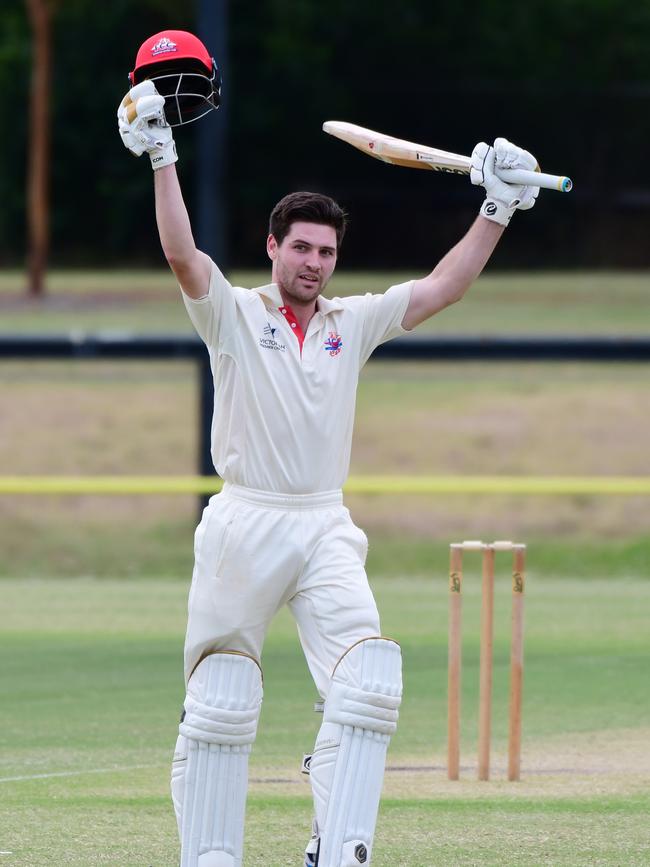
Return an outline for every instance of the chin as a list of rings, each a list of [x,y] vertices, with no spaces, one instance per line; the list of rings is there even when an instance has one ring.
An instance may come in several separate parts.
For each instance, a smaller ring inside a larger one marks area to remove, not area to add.
[[[308,301],[312,300],[320,295],[321,287],[320,282],[309,288],[307,288],[301,282],[293,287],[293,292],[294,296],[301,299],[301,300]]]

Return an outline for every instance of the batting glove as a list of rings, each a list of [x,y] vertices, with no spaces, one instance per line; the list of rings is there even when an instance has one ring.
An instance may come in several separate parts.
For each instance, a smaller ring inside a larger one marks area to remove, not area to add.
[[[130,90],[121,102],[117,112],[119,133],[125,146],[130,152],[139,157],[145,152],[149,154],[152,168],[156,170],[177,161],[177,155],[171,127],[167,124],[164,113],[164,97],[159,95],[152,81],[147,80],[137,85]]]
[[[492,147],[481,141],[472,151],[470,175],[472,184],[483,186],[486,191],[486,198],[480,210],[481,215],[502,225],[507,226],[515,210],[526,210],[532,208],[539,193],[539,187],[510,184],[503,181],[496,174],[496,169],[515,169],[538,170],[537,160],[527,151],[513,144],[504,138],[497,138]]]

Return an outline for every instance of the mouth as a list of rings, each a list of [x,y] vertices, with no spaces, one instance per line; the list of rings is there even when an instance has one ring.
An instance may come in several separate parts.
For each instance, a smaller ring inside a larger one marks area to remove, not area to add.
[[[315,275],[307,273],[299,274],[299,279],[304,281],[313,285],[319,283],[319,278]]]

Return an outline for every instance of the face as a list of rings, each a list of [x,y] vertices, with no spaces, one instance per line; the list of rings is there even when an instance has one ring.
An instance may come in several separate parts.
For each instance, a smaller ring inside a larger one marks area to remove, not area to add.
[[[318,295],[322,293],[334,270],[337,258],[336,247],[337,242],[335,229],[331,226],[304,222],[294,222],[282,242],[278,244],[274,236],[270,235],[267,241],[267,251],[272,263],[272,279],[279,287],[287,303],[307,304],[315,300]]]

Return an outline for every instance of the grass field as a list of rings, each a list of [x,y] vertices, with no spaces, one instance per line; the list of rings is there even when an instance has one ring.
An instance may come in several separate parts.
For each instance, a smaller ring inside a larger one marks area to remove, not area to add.
[[[470,568],[466,584],[462,782],[450,784],[445,777],[446,602],[443,549],[427,565],[432,577],[380,576],[374,581],[386,633],[402,641],[405,664],[405,696],[399,730],[392,744],[373,863],[379,867],[446,865],[643,865],[650,856],[650,773],[647,660],[649,582],[631,574],[613,579],[601,573],[588,580],[561,573],[561,561],[550,577],[537,569],[533,549],[528,586],[524,722],[523,779],[519,784],[505,782],[508,603],[507,578],[500,582],[497,597],[493,783],[475,782],[478,603],[478,578]],[[0,865],[176,865],[175,825],[167,794],[169,759],[182,692],[180,660],[186,587],[179,581],[56,579],[2,582],[5,627],[1,639],[4,744],[0,774],[1,829]],[[299,864],[310,817],[309,787],[298,771],[302,750],[309,751],[318,721],[311,711],[313,692],[290,619],[282,613],[273,625],[264,656],[265,703],[252,762],[246,865]]]
[[[373,863],[375,867],[434,867],[438,865],[551,865],[559,867],[650,865],[650,679],[650,540],[647,498],[637,497],[349,497],[348,506],[370,535],[369,572],[383,616],[383,631],[401,641],[404,650],[405,696],[399,729],[391,747]],[[176,867],[176,829],[168,795],[168,768],[182,696],[181,654],[196,502],[192,497],[0,497],[1,696],[0,805],[0,865]],[[649,475],[647,365],[372,364],[361,377],[352,464],[354,473]],[[0,365],[1,417],[0,474],[181,474],[193,472],[196,462],[196,380],[189,364],[10,363]],[[527,590],[523,778],[517,785],[505,782],[508,609],[508,578],[498,584],[494,722],[494,781],[475,782],[478,660],[478,569],[468,565],[463,692],[463,780],[454,784],[445,779],[447,542],[480,536],[528,541],[530,570]],[[311,814],[308,782],[298,773],[302,752],[310,750],[318,721],[311,709],[314,694],[290,619],[282,612],[271,629],[265,652],[265,703],[252,762],[245,867],[300,865]],[[466,301],[432,320],[426,328],[443,333],[645,333],[648,327],[646,274],[485,275]],[[190,327],[169,273],[54,273],[44,304],[24,302],[21,274],[0,272],[0,330],[11,332],[89,330],[188,331]],[[411,275],[352,275],[339,276],[332,290],[377,291]],[[268,279],[260,273],[233,277],[250,286]]]

